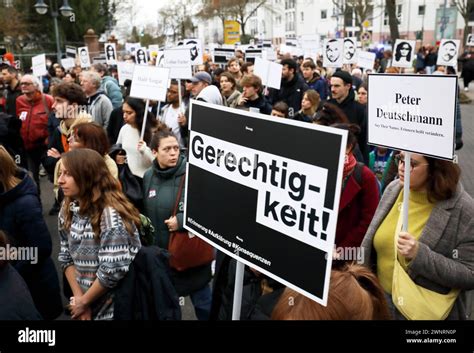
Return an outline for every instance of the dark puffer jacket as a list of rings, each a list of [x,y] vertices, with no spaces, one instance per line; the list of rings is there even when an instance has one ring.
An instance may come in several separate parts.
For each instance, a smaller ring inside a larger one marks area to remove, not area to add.
[[[52,246],[51,237],[42,214],[42,209],[35,184],[25,171],[20,170],[17,176],[21,181],[17,186],[6,192],[0,186],[0,227],[9,237],[11,241],[11,246],[20,247],[32,247],[37,250],[37,259],[38,263],[34,264],[30,261],[16,261],[11,263],[24,279],[30,291],[37,309],[45,319],[54,319],[62,312],[62,305],[58,277],[54,263],[51,257]]]

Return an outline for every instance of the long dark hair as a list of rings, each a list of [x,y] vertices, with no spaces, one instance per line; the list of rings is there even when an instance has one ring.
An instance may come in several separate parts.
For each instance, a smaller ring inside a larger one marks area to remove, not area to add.
[[[143,100],[130,97],[124,99],[124,103],[128,104],[136,114],[135,121],[136,128],[141,132],[143,121],[145,109],[145,104]],[[144,141],[149,145],[152,136],[153,130],[156,126],[157,122],[153,113],[147,111],[147,118],[144,137]]]
[[[405,45],[407,45],[409,47],[409,51],[407,55],[407,60],[411,60],[411,56],[412,48],[411,46],[408,42],[404,41],[403,41],[399,43],[400,44],[396,47],[396,51],[395,55],[396,61],[399,61],[401,57],[401,48]]]

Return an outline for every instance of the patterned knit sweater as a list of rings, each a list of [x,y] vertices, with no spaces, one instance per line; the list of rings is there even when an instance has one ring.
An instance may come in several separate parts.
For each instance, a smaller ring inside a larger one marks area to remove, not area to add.
[[[128,233],[120,215],[113,207],[104,208],[101,218],[99,239],[95,238],[90,218],[79,214],[79,205],[74,201],[70,206],[72,214],[72,223],[69,231],[64,228],[64,219],[60,211],[59,218],[60,250],[58,258],[63,271],[69,266],[74,265],[76,270],[76,279],[84,294],[89,289],[97,277],[102,286],[108,288],[108,292],[91,305],[93,320],[108,320],[113,319],[113,302],[114,288],[127,273],[130,265],[141,246],[137,229],[135,228],[133,236]]]

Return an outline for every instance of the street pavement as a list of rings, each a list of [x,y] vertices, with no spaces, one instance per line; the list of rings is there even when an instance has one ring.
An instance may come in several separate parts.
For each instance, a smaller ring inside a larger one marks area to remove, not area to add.
[[[474,198],[474,88],[471,88],[471,91],[465,93],[472,99],[471,103],[461,105],[463,133],[463,139],[464,145],[462,149],[456,152],[462,172],[461,180],[466,191]],[[44,216],[53,240],[53,256],[56,262],[58,269],[58,274],[62,273],[57,263],[57,255],[59,252],[59,237],[57,227],[57,216],[49,216],[48,213],[53,203],[54,197],[51,184],[46,177],[41,177],[41,183],[43,210]],[[182,316],[184,320],[194,320],[196,319],[192,305],[188,296],[182,308]],[[472,319],[474,319],[474,290],[471,293]],[[68,319],[68,316],[64,315],[59,319]]]

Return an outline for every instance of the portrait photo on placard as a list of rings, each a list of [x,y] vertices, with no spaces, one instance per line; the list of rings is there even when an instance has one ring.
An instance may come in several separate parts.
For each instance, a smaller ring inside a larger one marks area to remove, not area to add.
[[[357,42],[355,37],[347,37],[345,38],[344,39],[344,53],[343,64],[349,64],[356,63],[357,61]]]
[[[197,65],[202,64],[202,45],[200,40],[198,39],[185,39],[178,42],[176,46],[184,46],[182,45],[189,47],[190,51],[191,59],[193,63],[193,65]]]
[[[439,48],[437,61],[437,65],[452,66],[457,66],[458,53],[460,44],[460,40],[448,39],[442,39]]]
[[[82,47],[78,48],[80,63],[82,68],[86,68],[91,66],[88,48],[86,47]]]
[[[145,65],[148,63],[146,49],[144,48],[138,48],[135,53],[135,59],[137,64],[140,65]]]
[[[394,48],[393,53],[394,51],[392,66],[397,67],[402,67],[407,68],[412,67],[412,62],[416,55],[415,50],[415,41],[409,40],[403,40],[397,39]]]
[[[104,48],[106,59],[107,64],[112,65],[114,65],[116,62],[116,50],[115,43],[106,43],[104,47]]]
[[[329,39],[325,40],[324,48],[323,65],[327,67],[342,67],[343,63],[343,59],[344,49],[343,38],[339,39]]]

